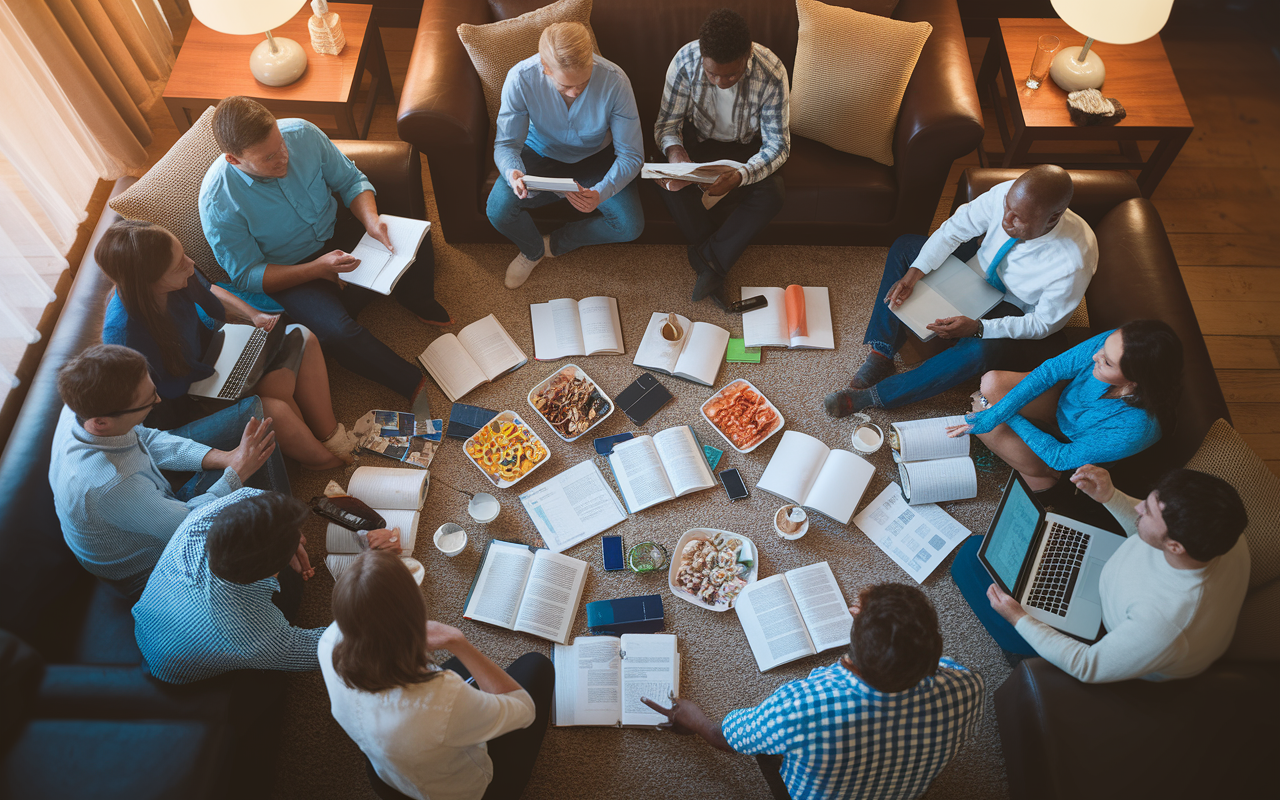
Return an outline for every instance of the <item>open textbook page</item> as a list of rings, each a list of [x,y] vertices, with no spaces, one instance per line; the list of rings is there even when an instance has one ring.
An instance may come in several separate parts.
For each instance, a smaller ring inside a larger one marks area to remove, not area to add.
[[[648,163],[642,165],[641,178],[661,180],[669,178],[703,184],[713,184],[725,171],[742,169],[745,165],[741,162],[724,159],[710,162]]]
[[[616,298],[597,296],[580,300],[560,299],[530,305],[536,360],[554,360],[567,357],[581,357],[602,354],[618,355],[624,352],[620,319]]]
[[[526,545],[498,540],[490,540],[464,607],[465,618],[531,634],[565,644],[583,591],[587,569],[586,562]]]
[[[528,362],[527,357],[496,318],[491,314],[463,328],[457,335],[447,333],[437,338],[419,356],[419,361],[453,403],[483,383],[490,382]]]
[[[667,720],[649,708],[639,699],[645,696],[669,705],[671,693],[679,694],[679,659],[676,636],[671,634],[626,634],[621,637],[576,637],[571,645],[558,644],[552,648],[556,671],[554,709],[556,726],[653,726]]]
[[[633,513],[665,501],[694,492],[712,488],[716,483],[700,444],[689,425],[665,429],[654,436],[641,436],[615,445],[608,459],[628,509]]]
[[[420,518],[420,510],[425,501],[429,482],[429,473],[425,471],[364,466],[356,469],[349,482],[347,493],[361,500],[383,517],[387,528],[400,530],[401,559],[418,580],[424,572],[422,565],[413,558]],[[335,523],[328,523],[326,530],[326,566],[335,579],[347,569],[361,551],[360,542],[355,533]]]
[[[757,488],[825,515],[844,524],[848,523],[874,473],[874,468],[868,461],[847,450],[829,448],[816,438],[800,432],[788,430],[783,433],[782,440],[757,484]]]
[[[663,337],[662,328],[669,318],[665,312],[653,312],[633,363],[641,367],[710,386],[714,384],[728,347],[729,333],[726,329],[704,322],[692,322],[684,316],[676,315],[683,335],[679,341],[672,342]]]
[[[520,494],[520,499],[543,540],[552,551],[559,553],[626,520],[626,512],[594,461],[587,460]]]
[[[761,672],[830,648],[849,645],[852,620],[828,562],[818,563],[763,579],[747,586],[738,597],[735,608]]]
[[[854,524],[912,578],[921,583],[945,560],[946,556],[969,536],[970,531],[935,504],[908,505],[896,484],[891,483],[854,520]]]
[[[787,301],[786,289],[775,287],[744,287],[740,290],[742,300],[761,295],[767,298],[768,306],[747,312],[742,317],[744,347],[770,346],[797,349],[835,349],[834,334],[828,287],[803,287],[803,308]],[[797,329],[800,314],[804,317],[804,334],[790,334]]]
[[[340,275],[345,282],[369,289],[384,295],[389,295],[402,276],[415,261],[417,250],[429,233],[431,222],[384,214],[380,218],[386,223],[394,253],[366,232],[350,254],[361,261],[355,270]]]
[[[890,310],[921,339],[927,342],[937,334],[925,327],[937,320],[957,316],[965,316],[971,319],[980,319],[1003,300],[1004,294],[992,286],[976,266],[976,257],[972,266],[951,255],[947,257],[941,266],[926,275],[916,283],[910,296],[898,307]]]
[[[977,480],[975,464],[969,455],[971,437],[966,435],[950,439],[945,432],[948,427],[966,424],[963,415],[891,423],[889,437],[894,459],[898,462],[903,495],[912,504],[923,504],[973,498],[977,496]]]

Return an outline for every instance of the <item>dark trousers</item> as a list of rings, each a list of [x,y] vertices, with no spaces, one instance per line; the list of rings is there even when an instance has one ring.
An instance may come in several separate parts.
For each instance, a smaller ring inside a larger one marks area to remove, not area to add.
[[[780,775],[780,771],[784,757],[779,755],[759,754],[755,757],[764,778],[771,791],[774,800],[791,800],[788,789]]]
[[[661,195],[673,219],[687,240],[716,272],[723,275],[729,271],[759,231],[765,227],[781,209],[785,195],[783,180],[774,172],[761,181],[734,189],[710,211],[702,205],[703,192],[697,183],[676,192],[660,189]],[[698,143],[687,137],[686,149],[695,163],[726,159],[745,162],[759,151],[762,142],[758,139],[748,144],[707,140]]]
[[[520,657],[507,668],[505,672],[530,694],[535,704],[535,721],[528,727],[510,732],[489,741],[486,746],[493,765],[493,778],[483,796],[483,800],[514,800],[521,795],[531,776],[549,721],[554,683],[554,665],[545,655],[531,652]],[[405,796],[381,780],[366,758],[366,766],[371,785],[376,795],[383,800],[402,800]],[[456,657],[442,663],[441,668],[453,670],[465,679],[471,677],[469,672]]]
[[[360,311],[379,294],[349,284],[345,289],[328,280],[315,280],[272,293],[291,320],[306,326],[314,333],[324,349],[348,370],[388,387],[412,400],[423,374],[418,368],[398,355],[354,320]],[[434,254],[429,236],[424,239],[417,252],[415,262],[401,278],[392,294],[403,305],[419,317],[439,321],[448,320],[448,314],[434,299]],[[320,250],[308,257],[309,261],[335,249],[351,251],[365,233],[363,225],[346,207],[339,205],[333,236]]]

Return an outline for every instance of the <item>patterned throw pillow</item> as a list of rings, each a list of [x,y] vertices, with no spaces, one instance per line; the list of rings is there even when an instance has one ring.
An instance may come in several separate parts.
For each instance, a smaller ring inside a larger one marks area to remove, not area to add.
[[[592,38],[593,50],[599,55],[599,48],[589,24],[593,0],[561,0],[514,18],[483,25],[460,24],[456,31],[469,54],[481,81],[491,129],[494,125],[500,108],[502,88],[508,73],[517,63],[537,53],[539,39],[543,30],[551,24],[559,22],[579,22],[587,26]]]
[[[156,164],[138,181],[108,203],[109,207],[126,219],[147,221],[163,226],[177,238],[202,274],[214,283],[229,282],[227,274],[218,264],[205,237],[198,213],[198,199],[201,185],[208,168],[222,153],[213,135],[211,126],[215,108],[210,107]]]
[[[871,159],[889,166],[894,165],[893,140],[903,95],[932,27],[928,22],[911,23],[829,5],[813,0],[797,0],[799,30],[791,94],[791,132],[842,151]]]

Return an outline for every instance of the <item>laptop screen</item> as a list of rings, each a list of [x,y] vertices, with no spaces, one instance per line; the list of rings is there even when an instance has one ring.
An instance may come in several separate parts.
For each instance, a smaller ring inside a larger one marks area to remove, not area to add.
[[[989,534],[989,539],[985,551],[985,558],[1005,586],[1012,590],[1015,586],[1028,550],[1040,520],[1040,512],[1035,502],[1027,493],[1021,481],[1013,479],[1007,489],[1008,494],[998,517]]]

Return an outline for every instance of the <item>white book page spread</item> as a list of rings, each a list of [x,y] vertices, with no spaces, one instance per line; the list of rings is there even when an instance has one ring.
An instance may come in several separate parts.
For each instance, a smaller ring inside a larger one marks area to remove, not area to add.
[[[963,457],[899,463],[900,477],[910,504],[915,505],[975,498],[977,494],[977,483],[976,470],[973,460],[967,456]]]
[[[583,338],[578,302],[571,299],[559,299],[544,303],[530,305],[535,354],[537,360],[554,360],[566,357],[587,355]]]
[[[676,363],[672,374],[709,386],[715,383],[720,367],[723,362],[730,336],[728,331],[721,327],[702,322],[696,322],[686,334],[687,342]]]
[[[561,643],[567,643],[570,629],[585,582],[587,564],[583,561],[545,550],[538,550],[534,556],[532,568],[528,576],[513,628]]]
[[[396,468],[362,466],[356,469],[349,482],[348,493],[358,498],[374,509],[422,509],[427,493],[429,474],[425,471]]]
[[[748,585],[736,599],[735,609],[761,672],[817,652],[807,631],[798,606],[790,590],[785,576],[777,574]]]
[[[624,352],[620,318],[616,299],[611,297],[596,296],[582,299],[578,304],[582,340],[586,355],[607,354],[620,354]]]
[[[661,335],[661,328],[668,318],[668,314],[661,312],[653,312],[633,362],[637,366],[662,372],[666,374],[673,374],[682,349],[688,341],[691,324],[688,318],[677,315],[677,319],[686,336],[674,343],[667,340]]]
[[[970,535],[970,531],[936,505],[909,506],[903,498],[899,486],[892,482],[854,520],[854,524],[912,578],[921,583],[945,560],[946,556]]]
[[[803,287],[805,298],[806,323],[807,335],[789,338],[790,347],[800,349],[834,349],[834,335],[828,287]],[[785,318],[785,298],[783,312]]]
[[[980,318],[998,304],[1004,295],[989,284],[977,270],[954,256],[948,256],[940,267],[932,271],[916,284],[910,297],[900,306],[891,310],[920,338],[926,341],[937,335],[925,327],[938,319],[956,316],[967,316],[973,319]]]
[[[725,159],[708,162],[682,162],[672,163],[654,162],[643,164],[640,178],[655,179],[677,178],[696,183],[711,184],[725,171],[717,168],[725,167],[737,170],[745,166],[741,162]]]
[[[676,652],[677,636],[670,634],[626,634],[621,637],[621,678],[622,686],[621,721],[623,725],[656,725],[667,721],[665,716],[655,712],[642,702],[641,697],[647,697],[666,706],[670,705],[670,695],[677,687],[678,656]]]
[[[401,556],[411,556],[416,546],[416,539],[420,518],[420,512],[412,510],[390,509],[378,509],[379,513],[383,516],[388,529],[399,529]]]
[[[665,501],[673,499],[676,495],[663,466],[652,437],[645,435],[615,445],[609,460],[628,509],[633,513]]]
[[[326,552],[331,555],[336,554],[358,554],[361,550],[358,539],[355,533],[334,523],[328,523],[326,530]]]
[[[621,642],[619,638],[606,636],[575,637],[572,645],[554,644],[556,726],[586,725],[608,726],[620,724],[621,694]]]
[[[520,499],[542,538],[550,550],[559,553],[625,520],[626,512],[594,461],[586,460],[520,495]]]
[[[662,463],[673,491],[676,497],[715,486],[716,481],[707,464],[706,457],[688,426],[680,426],[662,431],[653,437],[654,446]]]
[[[967,424],[963,415],[950,416],[892,423],[892,427],[899,432],[900,452],[894,454],[897,461],[921,461],[933,459],[967,456],[970,452],[970,438],[968,434],[954,438],[949,438],[945,430],[949,427]]]
[[[439,337],[429,345],[419,357],[420,362],[453,403],[489,379],[485,373],[454,334],[448,333]]]
[[[741,290],[741,300],[761,295],[769,299],[766,307],[746,312],[742,316],[744,347],[768,346],[788,347],[790,343],[787,327],[785,297],[785,291],[780,288],[743,286]]]
[[[794,430],[787,430],[757,484],[758,488],[797,504],[806,505],[806,499],[820,472],[830,451],[822,442],[811,436]]]
[[[470,354],[476,364],[490,381],[519,366],[528,359],[492,313],[462,329],[457,338]]]
[[[847,525],[872,478],[875,470],[872,464],[854,453],[843,449],[832,449],[829,453],[823,466],[810,488],[803,505]]]
[[[487,555],[484,559],[474,592],[464,611],[464,617],[510,629],[514,626],[525,584],[531,570],[535,555],[526,546],[512,544],[492,539]]]
[[[830,648],[849,645],[853,618],[828,563],[826,561],[787,571],[786,576],[788,584],[801,612],[815,650],[820,652]]]
[[[389,251],[383,244],[366,233],[350,254],[361,261],[355,270],[341,276],[344,281],[367,288],[388,296],[398,279],[416,258],[416,252],[423,239],[428,234],[431,222],[385,214],[380,217],[386,224],[394,252]]]

